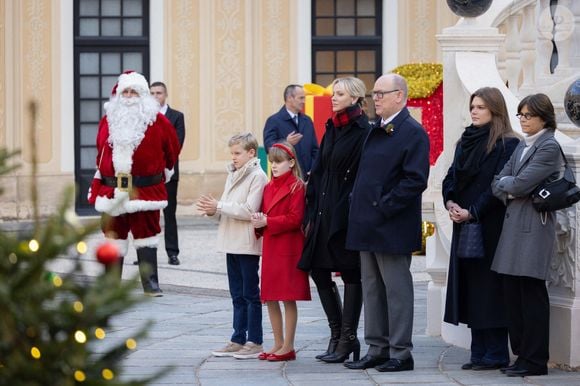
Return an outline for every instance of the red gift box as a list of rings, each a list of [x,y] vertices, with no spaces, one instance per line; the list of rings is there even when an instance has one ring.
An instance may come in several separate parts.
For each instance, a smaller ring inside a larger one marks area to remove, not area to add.
[[[312,119],[314,126],[317,139],[319,144],[325,132],[325,124],[332,114],[332,106],[331,102],[332,90],[331,85],[325,88],[316,84],[305,84],[304,89],[306,94],[306,98],[304,112],[307,115]]]

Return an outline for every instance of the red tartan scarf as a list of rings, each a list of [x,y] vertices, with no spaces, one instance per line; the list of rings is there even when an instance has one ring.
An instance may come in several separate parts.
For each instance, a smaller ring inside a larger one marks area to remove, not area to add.
[[[359,104],[354,105],[350,106],[345,109],[338,112],[334,112],[332,115],[332,121],[335,127],[341,127],[345,126],[356,119],[363,114],[363,112]]]

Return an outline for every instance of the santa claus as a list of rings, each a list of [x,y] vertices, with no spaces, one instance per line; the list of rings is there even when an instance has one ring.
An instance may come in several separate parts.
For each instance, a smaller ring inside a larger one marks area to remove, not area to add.
[[[150,95],[148,83],[144,76],[134,71],[128,71],[121,74],[109,100],[104,106],[106,115],[100,120],[97,138],[97,169],[88,196],[89,202],[95,205],[95,209],[102,213],[102,229],[105,237],[116,243],[121,251],[118,267],[122,267],[124,257],[128,248],[128,233],[132,234],[136,248],[142,285],[146,295],[161,296],[157,272],[157,248],[160,231],[160,209],[167,207],[167,195],[164,183],[170,180],[180,149],[180,145],[174,129],[164,115],[159,112],[160,107],[157,101]]]

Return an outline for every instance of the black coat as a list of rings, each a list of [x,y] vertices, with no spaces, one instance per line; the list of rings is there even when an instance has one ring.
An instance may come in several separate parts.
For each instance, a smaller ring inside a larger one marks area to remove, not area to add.
[[[301,260],[298,265],[300,269],[307,270],[314,268],[329,269],[335,271],[358,268],[360,264],[359,253],[345,249],[346,232],[348,223],[349,205],[349,198],[357,172],[363,143],[370,129],[367,116],[363,114],[358,118],[344,127],[335,128],[330,118],[326,124],[326,131],[321,143],[320,151],[312,170],[307,187],[307,201],[305,219],[307,237]]]
[[[180,146],[182,147],[184,142],[185,136],[185,131],[184,116],[182,112],[173,109],[168,106],[167,110],[165,114],[167,118],[171,123],[175,129],[179,140]],[[174,173],[170,180],[179,180],[179,162],[177,161],[174,167]]]
[[[408,255],[421,248],[421,202],[422,192],[426,189],[429,172],[429,139],[423,127],[411,117],[407,108],[403,108],[387,127],[393,126],[393,132],[389,134],[376,123],[364,144],[358,174],[352,195],[347,243],[347,247],[354,250],[375,252],[393,255]]]
[[[452,324],[465,323],[471,328],[488,328],[507,327],[507,315],[503,306],[500,276],[490,269],[501,232],[506,208],[500,200],[493,196],[491,189],[491,183],[495,175],[500,172],[519,142],[518,138],[508,138],[503,141],[499,140],[493,149],[483,160],[480,171],[468,185],[461,190],[456,189],[455,169],[457,160],[462,150],[460,144],[456,148],[454,160],[443,182],[442,189],[444,203],[451,199],[474,215],[476,213],[483,229],[485,255],[484,259],[459,259],[456,254],[460,224],[454,223],[451,248],[444,321]]]

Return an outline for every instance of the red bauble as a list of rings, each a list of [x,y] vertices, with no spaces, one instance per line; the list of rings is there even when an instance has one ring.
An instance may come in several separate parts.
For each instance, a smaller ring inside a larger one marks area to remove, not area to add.
[[[118,246],[113,243],[109,242],[103,242],[96,250],[96,257],[99,262],[104,265],[109,265],[117,262],[120,256],[120,252]]]

